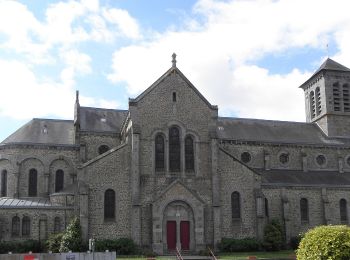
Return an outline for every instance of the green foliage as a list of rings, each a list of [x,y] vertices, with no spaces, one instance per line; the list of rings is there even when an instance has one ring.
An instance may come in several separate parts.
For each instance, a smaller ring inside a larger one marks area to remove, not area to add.
[[[223,252],[242,252],[257,251],[261,249],[261,244],[257,239],[253,238],[234,239],[232,238],[223,238],[218,246],[219,246],[219,250]]]
[[[59,250],[61,252],[66,252],[70,251],[74,252],[78,252],[81,250],[82,246],[82,237],[80,223],[79,219],[76,217],[74,217],[63,234]]]
[[[1,241],[0,244],[0,254],[4,254],[9,252],[16,253],[28,253],[30,250],[34,253],[38,253],[44,251],[40,242],[36,240],[27,240],[25,241]]]
[[[138,249],[136,245],[132,239],[126,238],[122,238],[113,240],[109,239],[101,240],[96,240],[95,245],[95,251],[103,251],[107,250],[112,251],[116,251],[117,256],[118,255],[131,255],[136,254],[138,253]]]
[[[320,226],[312,229],[307,232],[302,239],[300,243],[299,247],[297,251],[297,259],[300,260],[346,260],[350,259],[350,227],[338,225],[339,226]]]
[[[263,246],[266,251],[276,251],[281,250],[284,244],[284,235],[283,228],[279,221],[275,219],[273,219],[265,226],[264,231],[264,237]]]
[[[63,233],[56,233],[58,234],[53,234],[49,236],[48,240],[46,242],[46,247],[48,251],[52,251],[54,253],[59,253],[59,251],[63,235],[65,234]]]
[[[290,238],[290,247],[294,250],[296,250],[299,246],[300,242],[302,238],[302,237],[300,234],[299,236],[295,236]]]

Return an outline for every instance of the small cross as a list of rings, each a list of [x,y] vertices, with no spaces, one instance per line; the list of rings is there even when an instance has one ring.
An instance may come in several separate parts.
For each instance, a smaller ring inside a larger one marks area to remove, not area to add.
[[[174,52],[172,55],[172,67],[176,67],[176,55]]]

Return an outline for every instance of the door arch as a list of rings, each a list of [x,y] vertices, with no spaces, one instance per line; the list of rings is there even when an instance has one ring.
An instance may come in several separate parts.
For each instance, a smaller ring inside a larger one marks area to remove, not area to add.
[[[186,202],[182,201],[173,201],[168,204],[165,208],[163,214],[163,231],[162,238],[165,251],[172,251],[176,250],[176,246],[179,250],[188,251],[193,251],[195,248],[195,225],[194,214],[192,209]]]

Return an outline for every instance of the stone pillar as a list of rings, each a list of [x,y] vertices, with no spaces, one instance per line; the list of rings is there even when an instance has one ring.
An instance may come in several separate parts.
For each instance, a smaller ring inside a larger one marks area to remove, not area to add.
[[[263,239],[263,231],[265,222],[264,218],[265,214],[264,209],[264,196],[261,190],[262,189],[254,189],[256,206],[256,229],[257,235],[259,239]]]
[[[14,172],[13,171],[14,182],[13,182],[14,184],[13,193],[8,195],[15,197],[13,198],[18,198],[19,196],[19,172],[18,170]]]
[[[344,173],[344,171],[343,158],[342,157],[338,157],[338,167],[339,173]]]
[[[83,241],[88,241],[89,237],[88,230],[88,194],[89,196],[88,188],[87,186],[81,183],[78,184],[79,190],[79,195],[78,193],[79,199],[79,215]]]
[[[48,197],[49,195],[49,189],[50,191],[49,187],[50,189],[49,184],[49,178],[50,174],[49,172],[45,172],[44,175],[44,190],[41,196],[44,197]]]
[[[307,156],[305,152],[301,152],[302,168],[303,172],[307,172],[308,170],[307,160]]]
[[[288,199],[285,193],[285,188],[282,188],[281,193],[282,210],[283,216],[284,228],[285,232],[286,242],[287,242],[290,240],[291,236],[290,217],[290,204]]]
[[[214,247],[216,250],[217,245],[221,240],[221,224],[220,191],[220,180],[218,172],[218,150],[217,139],[211,139],[211,151],[212,179],[212,183],[213,215],[213,226],[214,234],[213,241]]]
[[[131,236],[135,243],[139,245],[141,244],[141,215],[140,192],[140,176],[139,161],[139,157],[140,135],[137,133],[132,133],[132,147],[131,170],[131,175],[132,209],[132,213],[131,226],[132,224]]]
[[[327,189],[326,188],[322,188],[321,191],[322,200],[323,210],[324,224],[329,225],[327,224],[331,224],[331,214],[329,205],[329,201],[327,193]]]

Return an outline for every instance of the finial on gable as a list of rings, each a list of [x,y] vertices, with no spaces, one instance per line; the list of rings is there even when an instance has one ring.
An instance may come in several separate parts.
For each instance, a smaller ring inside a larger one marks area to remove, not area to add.
[[[76,90],[76,103],[79,103],[79,90]]]
[[[176,55],[174,52],[172,55],[172,67],[175,68],[176,66]]]

